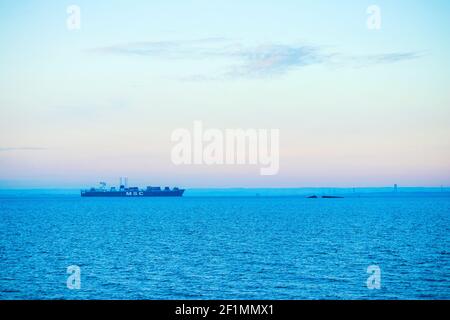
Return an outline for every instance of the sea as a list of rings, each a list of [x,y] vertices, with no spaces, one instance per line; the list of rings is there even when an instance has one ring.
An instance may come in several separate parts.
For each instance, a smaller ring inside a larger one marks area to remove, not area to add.
[[[349,192],[338,199],[319,198],[307,198],[314,190],[231,189],[227,190],[188,190],[183,198],[81,198],[77,190],[0,190],[0,299],[226,299],[450,299],[450,192]]]

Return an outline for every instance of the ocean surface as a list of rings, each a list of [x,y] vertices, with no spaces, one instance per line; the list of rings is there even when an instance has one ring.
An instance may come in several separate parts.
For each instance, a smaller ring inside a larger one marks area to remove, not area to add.
[[[372,196],[366,195],[352,196],[341,199],[307,199],[303,196],[252,196],[187,194],[182,198],[82,198],[76,193],[48,193],[11,191],[0,193],[0,299],[450,299],[450,198],[447,193]],[[367,268],[372,265],[380,267],[380,289],[369,289]],[[69,289],[67,268],[73,265],[80,267],[80,289]]]

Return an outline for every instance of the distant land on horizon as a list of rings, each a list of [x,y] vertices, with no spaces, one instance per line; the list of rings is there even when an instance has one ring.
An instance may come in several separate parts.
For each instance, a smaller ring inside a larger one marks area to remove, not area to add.
[[[273,197],[284,196],[289,197],[315,195],[342,195],[348,197],[362,196],[366,197],[375,196],[393,196],[398,195],[405,196],[450,196],[450,188],[442,187],[398,187],[397,191],[392,187],[373,187],[351,188],[310,187],[290,188],[251,188],[241,187],[219,188],[189,188],[188,186],[184,197],[222,196],[265,197]],[[81,189],[71,188],[31,188],[27,189],[21,188],[0,188],[0,196],[15,195],[78,195]]]

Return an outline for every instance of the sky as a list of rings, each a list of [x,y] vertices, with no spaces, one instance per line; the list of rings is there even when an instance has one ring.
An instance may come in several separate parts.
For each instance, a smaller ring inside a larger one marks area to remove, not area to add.
[[[22,0],[0,1],[0,188],[85,187],[104,181],[116,186],[121,176],[128,176],[131,185],[175,185],[185,187],[337,187],[430,186],[450,185],[450,61],[450,2],[442,0],[420,1],[367,1],[361,0],[275,1],[174,1],[115,0],[89,1]],[[231,128],[278,129],[280,133],[279,170],[277,175],[263,176],[255,165],[175,165],[171,159],[171,135],[178,127],[192,130],[194,121],[201,121],[204,127],[225,130]],[[367,8],[373,4],[380,9],[380,29],[369,28]],[[66,11],[71,4],[80,8],[79,30],[69,28],[66,21],[74,16]]]

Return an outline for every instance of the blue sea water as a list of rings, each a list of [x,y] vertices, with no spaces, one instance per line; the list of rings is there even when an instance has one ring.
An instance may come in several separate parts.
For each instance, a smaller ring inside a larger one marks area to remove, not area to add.
[[[306,199],[302,196],[188,196],[181,198],[82,198],[76,194],[44,194],[11,192],[0,194],[0,299],[450,299],[450,198],[446,196],[367,196],[338,199]],[[78,265],[81,271],[81,286],[79,290],[67,288],[67,266]],[[381,271],[380,289],[369,290],[367,286],[369,265],[378,265]]]

